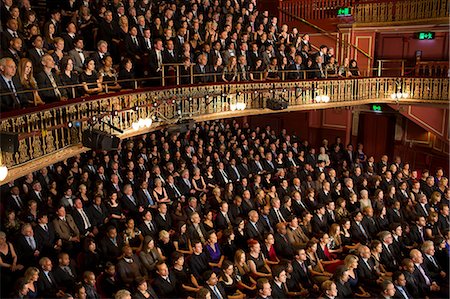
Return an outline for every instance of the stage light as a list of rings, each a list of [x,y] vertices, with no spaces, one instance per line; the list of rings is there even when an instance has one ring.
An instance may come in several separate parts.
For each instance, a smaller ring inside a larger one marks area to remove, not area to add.
[[[8,169],[5,165],[1,165],[0,168],[0,181],[4,181],[6,178],[8,174]]]

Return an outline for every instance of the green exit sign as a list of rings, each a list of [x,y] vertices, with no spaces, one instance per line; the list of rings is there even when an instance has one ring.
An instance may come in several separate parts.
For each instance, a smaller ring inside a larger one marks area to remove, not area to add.
[[[435,33],[433,32],[418,32],[415,34],[417,39],[422,40],[433,40],[435,37]]]
[[[349,7],[340,7],[342,8],[338,8],[337,12],[337,16],[350,16],[351,14],[351,8]]]
[[[372,111],[378,112],[382,112],[382,109],[381,105],[379,105],[373,104],[371,108],[372,108]]]

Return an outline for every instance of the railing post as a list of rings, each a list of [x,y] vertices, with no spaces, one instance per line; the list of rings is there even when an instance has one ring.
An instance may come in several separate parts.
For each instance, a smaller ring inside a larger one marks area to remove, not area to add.
[[[136,80],[134,81],[135,89],[138,89],[138,81]]]
[[[380,60],[378,60],[378,71],[377,73],[378,77],[381,77],[382,69],[382,61]]]
[[[162,78],[162,86],[165,86],[165,68],[163,65],[161,70]]]
[[[193,70],[193,66],[191,65],[190,65],[190,84],[193,84],[194,82],[194,80],[193,76],[194,76]]]
[[[177,79],[177,86],[180,85],[180,73],[179,69],[180,71],[179,65],[176,65],[176,69],[177,75],[176,73]]]
[[[401,65],[401,76],[404,76],[405,71],[404,67],[405,69],[405,60],[402,60]]]

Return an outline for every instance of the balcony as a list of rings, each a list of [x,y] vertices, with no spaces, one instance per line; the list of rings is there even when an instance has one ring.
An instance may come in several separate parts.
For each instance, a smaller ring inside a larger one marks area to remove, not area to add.
[[[279,0],[278,5],[280,23],[288,23],[297,18],[308,20],[316,20],[333,19],[343,23],[353,22],[355,25],[368,26],[406,25],[430,23],[440,23],[447,24],[449,15],[449,5],[447,0],[399,0],[395,1],[375,0],[364,0],[360,1],[350,0],[305,0],[301,1],[297,0]],[[338,10],[342,8],[349,8],[348,15],[344,15],[338,16]]]
[[[409,77],[370,77],[372,78],[339,79],[263,82],[246,82],[230,84],[216,83],[209,84],[140,89],[130,91],[76,99],[2,114],[0,122],[0,131],[18,133],[19,145],[18,151],[14,153],[2,152],[2,163],[9,168],[8,176],[2,182],[17,178],[48,165],[65,159],[88,150],[81,142],[82,132],[90,128],[100,129],[122,138],[131,137],[172,125],[182,120],[192,119],[197,122],[215,119],[274,113],[280,111],[268,109],[270,100],[284,101],[289,105],[285,111],[309,110],[353,106],[374,103],[386,103],[402,105],[417,104],[448,106],[449,100],[449,78]]]

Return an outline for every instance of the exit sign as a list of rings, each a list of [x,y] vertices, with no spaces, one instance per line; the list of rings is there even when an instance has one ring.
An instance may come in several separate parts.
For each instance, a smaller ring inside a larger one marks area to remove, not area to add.
[[[433,32],[416,32],[415,35],[416,39],[423,40],[433,40],[435,37],[435,33]]]
[[[349,7],[340,7],[342,8],[338,8],[337,12],[337,16],[351,16],[351,8]]]
[[[382,112],[382,109],[381,105],[379,105],[373,104],[371,108],[372,108],[372,111],[378,112]]]

